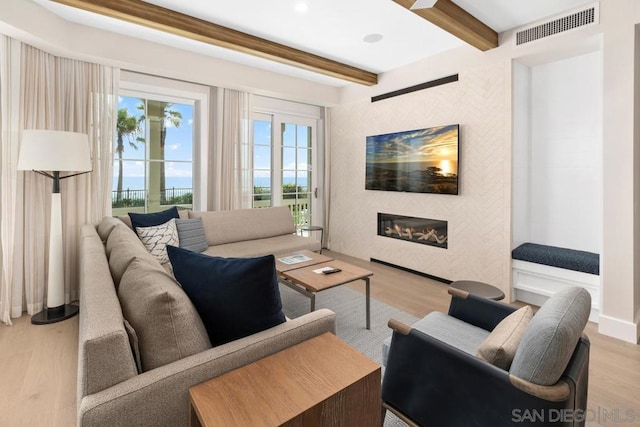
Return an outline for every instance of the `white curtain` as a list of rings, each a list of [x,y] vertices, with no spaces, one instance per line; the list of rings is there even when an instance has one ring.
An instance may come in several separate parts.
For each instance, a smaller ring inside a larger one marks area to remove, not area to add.
[[[324,171],[324,178],[322,195],[323,199],[323,212],[324,242],[321,242],[324,247],[330,248],[330,224],[331,176],[331,141],[330,132],[331,128],[330,119],[330,109],[324,106],[323,111],[323,119],[322,123],[323,127],[323,135],[324,139],[323,144],[323,151],[324,157],[323,161]]]
[[[88,134],[92,150],[93,172],[61,181],[65,275],[65,303],[78,299],[78,250],[79,228],[81,224],[97,222],[111,211],[112,154],[117,104],[117,83],[118,69],[54,56],[25,44],[3,37],[1,48],[2,54],[2,87],[2,172],[1,177],[2,199],[1,221],[2,275],[0,285],[1,321],[10,324],[10,318],[20,316],[23,310],[33,315],[44,307],[44,293],[46,278],[51,180],[32,172],[18,172],[16,168],[20,134],[23,129],[45,129],[71,131]],[[7,65],[4,60],[8,57],[12,59]],[[10,92],[5,95],[5,88]]]
[[[222,110],[217,116],[221,118],[218,122],[221,128],[220,137],[214,139],[212,162],[209,170],[213,172],[209,175],[213,181],[208,186],[213,189],[211,194],[213,210],[226,210],[252,207],[253,188],[252,177],[253,170],[252,153],[252,142],[250,138],[251,123],[250,119],[251,107],[251,94],[229,89],[224,89],[221,94],[222,98],[221,106]]]
[[[19,197],[18,191],[22,192],[22,186],[18,183],[16,167],[17,163],[20,131],[20,69],[21,47],[20,43],[0,35],[0,195],[0,321],[11,325],[11,318],[20,316],[23,310],[22,269],[16,253],[22,253],[22,248],[16,245],[21,244],[21,239],[16,239],[16,230],[22,227],[22,218],[16,218],[16,201]]]

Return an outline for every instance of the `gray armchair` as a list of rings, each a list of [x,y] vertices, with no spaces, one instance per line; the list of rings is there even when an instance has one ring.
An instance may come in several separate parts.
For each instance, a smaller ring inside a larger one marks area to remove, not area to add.
[[[433,312],[410,327],[391,319],[389,325],[393,330],[393,335],[383,351],[386,366],[382,387],[383,411],[389,409],[410,425],[451,427],[532,425],[583,426],[586,416],[589,355],[589,340],[583,333],[591,306],[590,294],[582,288],[567,288],[559,291],[547,301],[523,328],[522,338],[516,344],[512,362],[506,366],[498,367],[476,355],[479,347],[485,342],[499,323],[517,309],[510,306],[450,288],[452,298],[448,314]]]

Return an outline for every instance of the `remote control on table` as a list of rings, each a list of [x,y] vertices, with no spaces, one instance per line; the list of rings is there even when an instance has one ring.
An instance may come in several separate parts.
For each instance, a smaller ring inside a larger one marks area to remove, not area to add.
[[[331,269],[323,270],[322,273],[325,274],[329,274],[336,273],[342,271],[341,269],[337,268],[333,268]]]

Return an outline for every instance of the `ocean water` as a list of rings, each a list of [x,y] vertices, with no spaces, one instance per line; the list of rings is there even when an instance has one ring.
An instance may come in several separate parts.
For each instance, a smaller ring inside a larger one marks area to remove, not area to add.
[[[178,189],[191,188],[193,187],[193,181],[192,177],[166,177],[166,188],[174,188]],[[123,179],[123,190],[141,190],[145,188],[144,181],[144,177],[125,177]],[[254,186],[261,187],[269,187],[269,180],[261,177],[256,177],[254,180]],[[285,177],[283,180],[284,184],[295,184],[295,178],[291,177]],[[307,186],[307,178],[298,178],[298,186]],[[117,188],[117,176],[114,176],[112,188],[115,192]]]
[[[166,177],[165,184],[166,188],[177,188],[175,189],[192,188],[193,186],[193,182],[192,177]],[[123,190],[141,190],[145,188],[145,181],[144,177],[123,177]],[[114,175],[112,189],[115,191],[117,188],[117,184],[118,178]]]

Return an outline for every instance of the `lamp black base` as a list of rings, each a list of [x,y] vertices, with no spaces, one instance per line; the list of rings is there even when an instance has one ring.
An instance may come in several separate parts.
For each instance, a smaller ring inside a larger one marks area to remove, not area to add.
[[[79,306],[66,304],[58,307],[52,308],[46,308],[32,316],[31,323],[37,325],[49,324],[54,323],[65,320],[74,316],[79,313]]]

